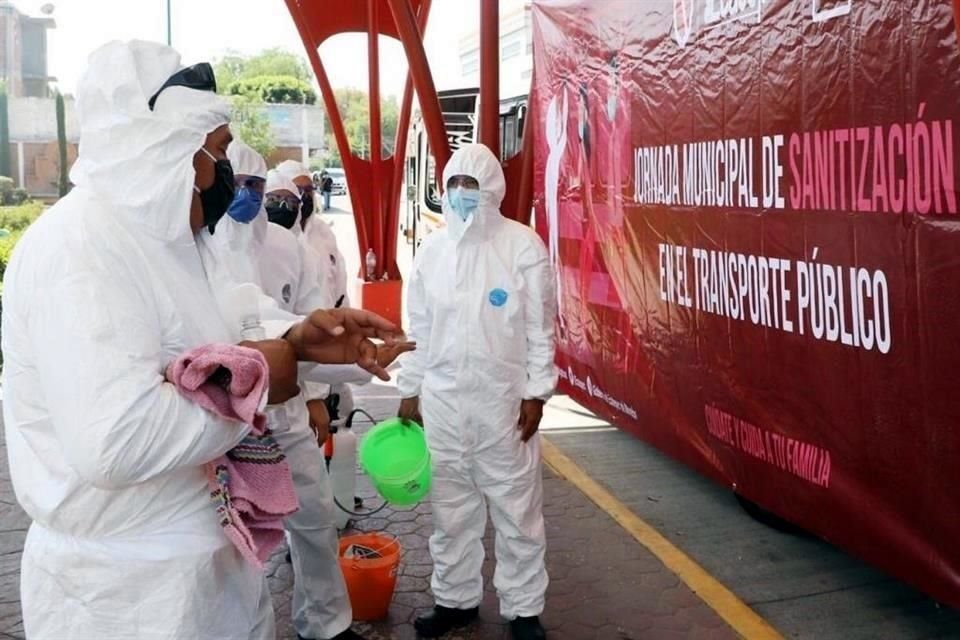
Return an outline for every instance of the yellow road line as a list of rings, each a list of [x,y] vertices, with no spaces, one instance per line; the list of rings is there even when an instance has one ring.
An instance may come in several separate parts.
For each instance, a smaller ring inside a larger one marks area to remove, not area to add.
[[[655,556],[731,627],[743,637],[749,640],[784,640],[782,635],[733,593],[682,551],[671,543],[653,527],[641,519],[590,476],[546,437],[541,437],[544,461],[559,475],[570,482],[595,503]]]

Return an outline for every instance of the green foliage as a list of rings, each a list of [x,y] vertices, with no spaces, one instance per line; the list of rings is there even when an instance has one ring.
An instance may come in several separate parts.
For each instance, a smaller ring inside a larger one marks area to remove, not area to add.
[[[9,197],[4,199],[3,205],[8,206],[16,206],[24,204],[31,201],[31,196],[25,189],[17,188],[12,191]]]
[[[0,238],[0,282],[2,282],[6,267],[10,260],[13,251],[23,232],[17,232]]]
[[[8,235],[0,236],[0,284],[14,248],[28,226],[34,222],[43,211],[43,205],[37,201],[14,207],[0,207],[0,229],[7,231]]]
[[[14,179],[4,176],[0,176],[0,205],[7,206],[14,206],[23,204],[31,199],[26,190],[15,187]]]
[[[4,176],[8,176],[12,175],[12,170],[10,150],[9,120],[7,91],[5,84],[0,84],[0,175]]]
[[[17,206],[6,206],[0,207],[0,229],[4,229],[12,234],[16,232],[22,232],[39,217],[43,210],[43,204],[39,202],[32,202]]]
[[[249,145],[265,158],[269,157],[276,145],[268,118],[263,111],[263,102],[257,95],[236,95],[232,102],[232,132],[237,138]]]
[[[369,115],[368,93],[354,88],[341,88],[334,91],[338,107],[352,152],[361,157],[370,158]],[[386,157],[392,154],[394,145],[399,114],[399,105],[396,96],[381,97],[382,155]],[[329,151],[326,167],[341,167],[342,163],[332,130],[328,120],[325,127],[328,132],[327,147]]]
[[[342,168],[343,164],[335,138],[331,133],[327,138],[326,155],[320,162],[321,168]]]
[[[58,171],[58,193],[61,198],[68,193],[70,187],[68,175],[67,156],[67,148],[64,99],[61,93],[57,90],[56,95],[56,113],[57,133],[59,162]]]
[[[215,64],[215,72],[217,80],[218,90],[222,93],[229,93],[228,87],[236,81],[262,76],[286,76],[309,83],[313,75],[305,60],[298,55],[275,48],[266,50],[254,56],[244,56],[234,53],[229,54]]]
[[[316,104],[317,96],[309,83],[291,76],[265,75],[239,79],[233,82],[225,89],[229,95],[256,95],[266,103],[275,104]]]

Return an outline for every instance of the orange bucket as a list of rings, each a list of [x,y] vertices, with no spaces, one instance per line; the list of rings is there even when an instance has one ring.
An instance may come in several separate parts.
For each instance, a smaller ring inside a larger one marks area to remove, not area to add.
[[[381,533],[364,533],[347,536],[340,539],[338,559],[340,567],[344,576],[353,612],[353,618],[358,621],[373,621],[386,619],[394,591],[401,554],[399,538]],[[345,557],[345,553],[353,544],[376,551],[379,558]]]

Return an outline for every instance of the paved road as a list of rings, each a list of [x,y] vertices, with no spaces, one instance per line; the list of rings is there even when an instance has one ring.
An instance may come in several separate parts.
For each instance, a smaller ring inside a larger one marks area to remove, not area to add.
[[[550,584],[545,622],[553,640],[622,640],[659,639],[724,640],[738,637],[711,609],[602,511],[568,483],[545,470],[545,510],[548,526]],[[409,510],[385,510],[373,518],[357,521],[357,531],[384,531],[400,537],[404,555],[388,621],[376,624],[358,624],[356,628],[372,640],[403,640],[415,638],[412,622],[416,615],[432,605],[428,581],[432,566],[426,544],[431,530],[429,506],[424,504]],[[0,638],[24,638],[19,605],[19,559],[28,520],[15,502],[8,475],[6,449],[0,440]],[[492,584],[492,536],[487,535],[488,560],[485,567],[487,588],[480,624],[448,637],[452,640],[506,640],[509,631],[500,619]],[[279,550],[267,565],[281,640],[295,640],[296,636],[289,622],[292,573]],[[358,394],[358,403],[379,419],[392,415],[399,399],[393,386],[371,384]],[[361,477],[361,491],[372,505],[377,499]],[[362,434],[370,425],[359,424],[356,429]]]

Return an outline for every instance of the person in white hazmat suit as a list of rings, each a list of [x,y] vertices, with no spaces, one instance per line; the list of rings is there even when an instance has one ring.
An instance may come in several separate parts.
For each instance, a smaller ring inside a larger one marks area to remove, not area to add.
[[[453,154],[442,173],[446,189],[441,202],[447,225],[425,239],[415,262],[408,289],[409,338],[416,341],[419,349],[405,358],[397,381],[402,399],[399,416],[423,424],[434,464],[431,502],[436,529],[429,543],[434,565],[432,588],[437,603],[433,611],[415,621],[419,635],[432,639],[471,622],[477,615],[483,592],[481,569],[484,557],[483,540],[488,508],[496,531],[496,570],[494,578],[503,617],[510,620],[513,639],[526,640],[546,637],[539,620],[547,586],[539,429],[543,405],[556,386],[554,322],[556,311],[554,280],[546,247],[532,229],[503,217],[498,210],[506,187],[498,159],[483,145],[467,144]]]
[[[33,640],[139,639],[273,639],[273,612],[264,574],[245,561],[223,532],[211,502],[203,466],[238,444],[250,427],[222,420],[181,396],[164,378],[165,367],[185,350],[205,344],[230,341],[231,331],[216,309],[194,237],[199,230],[214,227],[233,198],[232,172],[224,153],[230,140],[227,105],[216,96],[212,68],[205,64],[182,68],[177,51],[158,44],[113,42],[95,51],[77,90],[81,140],[79,157],[70,175],[76,187],[24,233],[6,272],[2,323],[4,418],[12,481],[18,500],[32,520],[22,557],[21,594],[25,635]],[[316,311],[305,322],[281,313],[263,322],[268,333],[284,339],[245,344],[265,354],[270,368],[270,403],[285,401],[297,393],[296,359],[329,362],[359,362],[378,373],[366,335],[389,337],[396,328],[373,315],[344,311]]]
[[[302,394],[268,411],[268,420],[275,437],[283,448],[292,470],[300,507],[298,512],[285,520],[294,571],[294,586],[292,612],[294,626],[300,638],[348,640],[361,637],[351,630],[352,611],[338,562],[338,541],[331,488],[317,436],[311,430],[311,424],[323,435],[328,425],[324,401],[309,396],[307,380],[369,380],[371,374],[357,367],[316,366],[303,372],[301,378],[306,395]],[[219,294],[230,291],[228,281],[250,278],[285,311],[295,313],[331,304],[317,269],[302,253],[294,236],[279,226],[267,223],[267,215],[255,197],[252,202],[240,188],[224,222],[230,232],[202,236],[211,253],[204,253],[205,264],[212,265],[210,271],[224,273],[215,288]],[[270,171],[270,179],[263,185],[266,167],[262,157],[243,143],[234,140],[228,151],[238,182],[276,194],[277,173]],[[293,185],[283,181],[284,186],[295,192]],[[255,201],[258,213],[253,213]]]
[[[339,249],[336,236],[331,227],[320,215],[315,213],[315,190],[310,172],[302,163],[295,160],[285,160],[276,167],[277,172],[294,183],[301,197],[301,204],[299,228],[295,225],[290,228],[302,244],[318,256],[320,263],[321,277],[325,279],[324,290],[330,293],[334,307],[350,307],[350,302],[347,287],[346,263]],[[334,423],[344,420],[354,408],[353,395],[350,384],[335,384],[324,393],[331,411],[331,419]],[[315,395],[323,394],[323,389],[311,389]]]
[[[347,277],[345,260],[338,246],[337,238],[330,225],[321,216],[315,215],[313,183],[310,174],[303,164],[294,160],[288,160],[279,164],[276,168],[278,172],[291,180],[297,186],[302,198],[300,225],[302,229],[301,241],[314,250],[321,258],[325,258],[332,267],[327,274],[330,280],[330,289],[336,302],[340,302],[342,306],[349,306],[349,299],[347,289]]]

